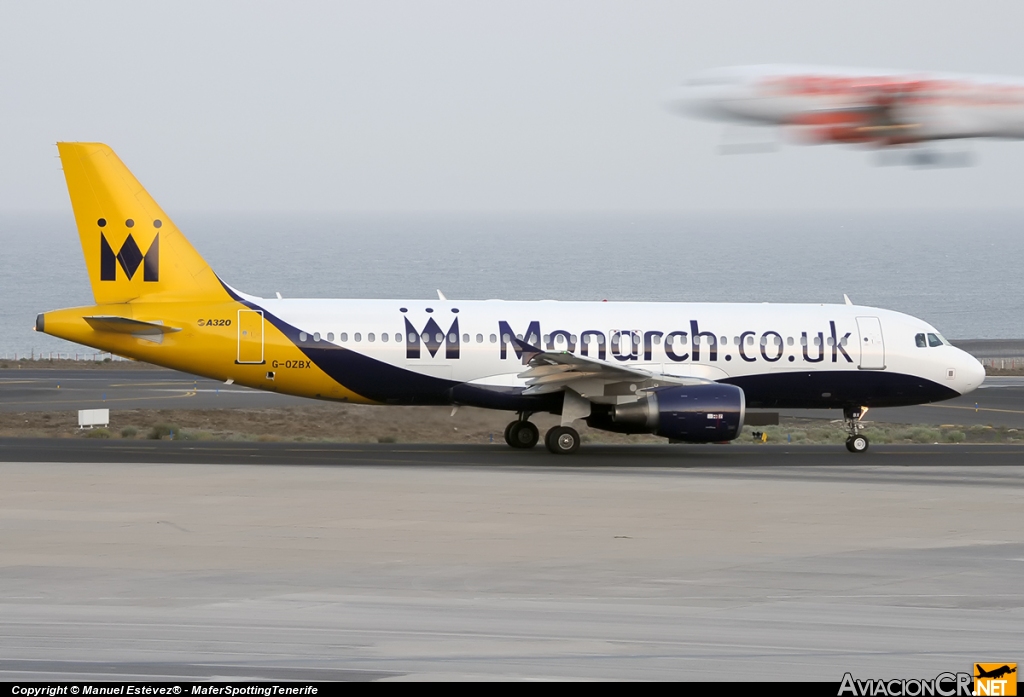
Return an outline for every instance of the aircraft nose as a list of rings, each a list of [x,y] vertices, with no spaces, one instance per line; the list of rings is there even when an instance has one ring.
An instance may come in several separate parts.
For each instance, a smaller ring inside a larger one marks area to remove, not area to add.
[[[985,369],[983,365],[977,358],[966,352],[958,350],[959,354],[956,369],[956,389],[961,395],[966,394],[978,388],[983,382],[985,378]]]

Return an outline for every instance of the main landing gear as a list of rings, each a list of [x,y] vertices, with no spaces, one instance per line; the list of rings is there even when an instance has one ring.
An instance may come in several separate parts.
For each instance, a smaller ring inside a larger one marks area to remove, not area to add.
[[[580,435],[576,430],[568,426],[555,426],[548,431],[545,437],[545,444],[548,450],[554,454],[571,454],[578,450],[580,443]]]
[[[844,414],[843,425],[849,435],[846,441],[846,448],[852,453],[861,453],[866,451],[869,446],[869,440],[861,434],[864,425],[861,420],[867,411],[867,406],[855,409],[851,408],[844,408]]]
[[[513,448],[524,449],[533,448],[539,440],[539,429],[528,420],[531,414],[527,412],[521,412],[518,419],[509,423],[505,429],[504,435],[506,443]],[[571,454],[577,451],[581,441],[579,433],[573,428],[568,426],[555,426],[548,431],[545,437],[545,445],[550,452],[556,454]]]
[[[513,448],[528,449],[533,448],[537,443],[539,439],[539,429],[533,424],[527,420],[531,414],[527,412],[520,412],[517,420],[509,423],[505,429],[504,436],[506,443]]]

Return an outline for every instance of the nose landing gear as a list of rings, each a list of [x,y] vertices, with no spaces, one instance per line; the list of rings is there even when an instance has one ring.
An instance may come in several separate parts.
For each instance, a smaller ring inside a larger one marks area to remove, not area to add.
[[[861,453],[866,451],[869,446],[869,440],[860,433],[864,427],[862,420],[868,409],[867,407],[862,407],[858,409],[848,408],[844,408],[844,414],[843,425],[849,435],[845,443],[847,450],[853,453]]]
[[[513,448],[526,449],[533,448],[539,440],[539,431],[537,427],[528,420],[531,413],[527,412],[520,412],[517,420],[509,423],[505,429],[504,436],[506,443]]]

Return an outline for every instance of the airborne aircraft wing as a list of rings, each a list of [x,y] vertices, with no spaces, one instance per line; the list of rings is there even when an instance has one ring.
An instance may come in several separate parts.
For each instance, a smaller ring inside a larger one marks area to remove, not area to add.
[[[614,395],[619,390],[607,389],[617,384],[629,384],[637,386],[625,392],[631,393],[664,384],[683,385],[710,384],[714,381],[703,378],[674,376],[639,368],[613,364],[605,361],[576,355],[566,351],[546,351],[517,338],[511,338],[521,350],[523,363],[530,368],[517,376],[526,380],[527,387],[523,395],[537,395],[558,392],[570,388],[584,396],[592,399]]]

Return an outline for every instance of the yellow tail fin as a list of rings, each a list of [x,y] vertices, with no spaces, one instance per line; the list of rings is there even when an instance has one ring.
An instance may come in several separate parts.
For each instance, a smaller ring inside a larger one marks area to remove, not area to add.
[[[101,143],[57,143],[96,304],[123,303],[138,299],[147,301],[226,300],[229,296],[216,275],[112,150]]]

